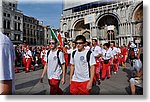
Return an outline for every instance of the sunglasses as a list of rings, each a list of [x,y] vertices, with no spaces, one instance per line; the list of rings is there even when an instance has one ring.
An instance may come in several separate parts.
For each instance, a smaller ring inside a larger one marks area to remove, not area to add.
[[[84,44],[84,42],[75,42],[75,44]]]
[[[57,44],[55,42],[50,42],[49,44],[53,45]]]

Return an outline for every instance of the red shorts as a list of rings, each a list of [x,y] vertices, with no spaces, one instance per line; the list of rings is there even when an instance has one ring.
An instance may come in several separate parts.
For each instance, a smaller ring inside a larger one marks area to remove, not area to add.
[[[90,94],[90,90],[88,88],[87,90],[87,85],[89,81],[82,82],[78,82],[72,81],[70,87],[70,93],[73,95],[89,95]]]

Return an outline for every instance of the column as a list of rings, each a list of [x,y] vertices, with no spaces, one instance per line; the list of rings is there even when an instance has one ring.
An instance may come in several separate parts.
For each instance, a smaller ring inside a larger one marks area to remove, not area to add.
[[[97,34],[96,27],[95,23],[92,23],[91,26],[91,38],[92,38],[96,37],[97,39]]]
[[[131,37],[133,35],[132,32],[133,30],[132,25],[132,21],[130,24],[130,33]]]

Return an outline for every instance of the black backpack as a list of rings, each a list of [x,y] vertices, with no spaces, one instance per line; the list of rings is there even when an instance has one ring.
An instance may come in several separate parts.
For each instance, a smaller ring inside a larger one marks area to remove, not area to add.
[[[57,53],[58,65],[60,65],[62,67],[59,57],[59,52],[60,54],[61,50],[58,50]],[[48,58],[50,51],[51,50],[48,50],[47,55],[47,64],[48,62]]]
[[[89,50],[87,53],[86,58],[88,63],[89,73],[89,78],[90,76],[90,56],[92,52]],[[72,57],[73,59],[76,52],[76,50],[72,52]]]

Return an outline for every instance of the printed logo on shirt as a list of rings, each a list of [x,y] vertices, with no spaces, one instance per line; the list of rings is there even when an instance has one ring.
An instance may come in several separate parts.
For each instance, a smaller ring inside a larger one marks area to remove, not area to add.
[[[57,58],[57,56],[54,56],[53,59],[56,60]]]
[[[84,60],[84,56],[81,56],[80,59],[80,61],[83,61]]]

